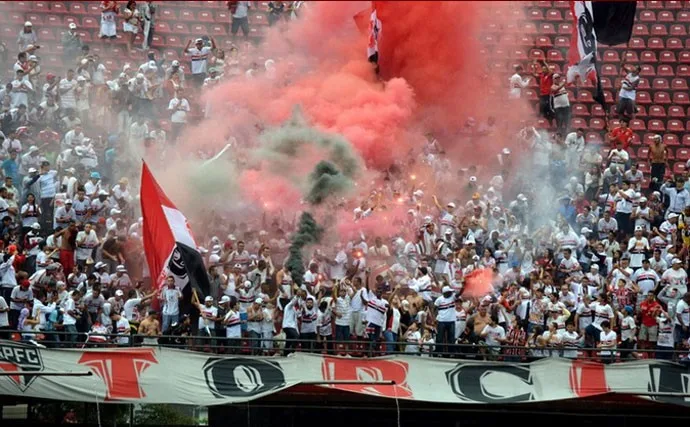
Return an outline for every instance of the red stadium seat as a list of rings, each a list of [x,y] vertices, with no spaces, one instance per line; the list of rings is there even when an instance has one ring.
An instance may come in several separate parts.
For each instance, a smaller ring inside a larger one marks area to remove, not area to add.
[[[169,21],[173,21],[178,19],[176,11],[170,8],[165,7],[160,9],[160,19],[162,20]]]
[[[55,36],[52,30],[46,28],[44,29],[39,29],[38,32],[38,36],[39,40],[48,41],[52,41],[56,40]]]
[[[660,65],[657,69],[657,75],[663,77],[673,77],[675,74],[672,66],[668,65]]]
[[[205,25],[201,24],[191,24],[190,29],[191,33],[196,37],[200,37],[208,33],[208,31]]]
[[[521,61],[526,61],[528,58],[527,52],[520,48],[516,48],[518,49],[514,49],[511,58]]]
[[[599,132],[587,132],[585,135],[585,139],[587,144],[599,144],[603,141]],[[571,128],[576,128],[571,125]]]
[[[607,90],[604,90],[603,92],[604,94],[605,102],[611,104],[615,102],[615,97],[614,97],[612,92]]]
[[[535,2],[535,6],[542,8],[550,8],[552,4],[550,0],[549,2],[548,0],[546,1],[537,1]]]
[[[682,145],[685,146],[689,146],[690,148],[690,134],[684,134],[682,138]]]
[[[641,70],[639,75],[643,77],[656,76],[657,72],[655,70],[654,66],[649,64],[640,64]]]
[[[618,70],[616,65],[610,64],[603,64],[601,68],[602,77],[603,76],[618,76],[619,74]]]
[[[665,49],[665,45],[663,40],[661,38],[657,37],[652,37],[648,39],[647,45],[648,49],[661,50]]]
[[[197,19],[201,22],[214,22],[214,19],[212,14],[208,11],[199,11]]]
[[[667,92],[656,92],[654,93],[653,102],[656,104],[671,104],[671,98]]]
[[[656,119],[651,119],[647,124],[647,129],[650,131],[658,132],[662,132],[666,130],[665,128],[664,121]]]
[[[666,48],[668,49],[675,50],[679,50],[683,49],[683,44],[682,42],[679,38],[673,37],[666,39]]]
[[[172,26],[172,32],[180,36],[181,37],[186,37],[184,38],[191,36],[192,38],[196,38],[198,34],[194,34],[190,33],[189,27],[185,23],[179,22],[175,22]],[[200,36],[204,33],[200,34],[198,35]]]
[[[538,36],[535,42],[535,46],[538,48],[549,48],[553,46],[553,44],[550,37],[546,36]]]
[[[655,36],[666,36],[668,32],[666,26],[662,24],[652,24],[650,30],[650,35]],[[649,47],[649,43],[648,41],[648,45]]]
[[[646,48],[646,45],[645,40],[639,37],[632,37],[629,42],[629,45],[630,49],[641,50]]]
[[[558,25],[558,32],[559,34],[570,35],[572,34],[572,24],[567,22]]]
[[[586,105],[580,104],[574,104],[573,106],[572,104],[571,112],[573,116],[578,117],[587,117],[590,115]]]
[[[686,27],[684,25],[678,24],[673,24],[675,25],[671,25],[669,32],[670,36],[683,36],[687,35]]]
[[[535,43],[535,39],[534,36],[528,35],[522,35],[518,36],[514,34],[511,34],[506,36],[511,37],[515,40],[513,44],[521,46],[526,48],[529,47],[533,47]]]
[[[643,105],[636,105],[637,110],[636,117],[640,118],[641,117],[645,117],[647,116],[647,112],[645,106]],[[615,107],[614,105],[614,109],[615,111]]]
[[[596,103],[592,105],[591,110],[591,116],[596,117],[603,117],[605,116],[605,112],[603,108],[600,104]]]
[[[52,13],[63,14],[68,13],[68,11],[66,7],[63,3],[55,1],[56,2],[51,2],[51,5],[50,10]]]
[[[640,18],[638,18],[640,22],[655,22],[656,20],[656,15],[653,11],[644,11],[640,12],[639,17]]]
[[[227,32],[225,28],[225,25],[221,24],[214,24],[210,26],[210,34],[214,37],[222,37],[227,36]]]
[[[679,11],[676,15],[676,20],[679,22],[690,22],[690,12],[686,11]]]
[[[98,21],[94,18],[89,16],[86,16],[82,18],[82,22],[81,27],[85,29],[96,29],[100,27],[100,25]]]
[[[662,11],[657,14],[657,18],[658,22],[675,22],[675,19],[673,13],[669,11]]]
[[[528,34],[535,34],[539,33],[539,32],[535,24],[531,22],[524,22],[523,24],[519,26],[520,30],[525,33]],[[254,15],[255,20],[256,19],[260,18],[260,16]],[[542,34],[546,34],[543,31]]]
[[[665,1],[665,8],[668,9],[679,9],[683,7],[682,5],[682,1]]]
[[[678,66],[676,70],[676,75],[680,77],[690,77],[690,65],[678,65]]]
[[[498,43],[497,38],[498,37],[492,34],[486,34],[481,37],[481,41],[486,45],[494,45]],[[200,12],[200,16],[202,12]],[[216,21],[212,21],[210,22],[214,22]]]
[[[584,119],[577,117],[576,117],[571,120],[571,127],[572,129],[583,128],[587,128],[587,123]]]
[[[618,52],[614,50],[606,50],[603,55],[603,61],[606,62],[611,62],[618,63],[620,62],[620,58]]]
[[[167,36],[165,45],[168,47],[180,48],[185,46],[187,42],[183,42],[179,37],[175,36]]]
[[[155,34],[153,34],[151,44],[151,46],[155,46],[157,48],[165,47],[165,41],[162,36]]]
[[[43,25],[44,21],[43,18],[43,14],[30,13],[25,15],[26,16],[26,20],[31,21],[34,26],[39,26]],[[21,15],[20,18],[21,20]]]
[[[215,22],[221,22],[226,23],[230,22],[230,15],[229,11],[225,10],[219,10],[215,12],[214,13],[214,18]]]
[[[648,113],[649,117],[660,118],[665,118],[666,116],[666,112],[663,106],[650,106],[649,109]]]
[[[680,162],[675,162],[672,169],[674,174],[679,175],[683,175],[685,172],[686,168],[684,163]]]
[[[653,80],[652,87],[653,89],[662,90],[666,90],[670,88],[670,86],[668,80],[664,78],[656,78]]]
[[[626,50],[623,56],[623,59],[628,63],[635,63],[639,62],[638,56],[636,52],[632,50]]]
[[[193,10],[184,9],[179,11],[179,18],[181,21],[190,22],[196,21],[196,18]]]
[[[86,14],[87,12],[86,8],[84,4],[85,3],[77,2],[72,2],[70,5],[69,9],[70,13],[77,14]]]
[[[650,9],[663,9],[663,2],[661,1],[646,1],[645,3],[647,8]]]
[[[542,10],[538,9],[532,9],[528,11],[527,15],[528,19],[530,19],[534,21],[540,21],[544,20],[544,16]]]
[[[671,89],[676,90],[684,90],[688,91],[689,87],[687,83],[687,79],[676,78],[671,81]]]
[[[509,14],[512,19],[516,21],[520,21],[526,19],[525,14],[523,8],[511,8]]]
[[[80,26],[79,19],[78,17],[71,15],[66,15],[63,20],[63,25],[67,26],[71,23],[73,23],[79,27]]]
[[[636,99],[636,103],[641,104],[651,104],[651,98],[649,93],[644,91],[638,91],[637,94]]]
[[[561,51],[556,49],[550,49],[547,53],[547,61],[552,62],[560,62],[566,60],[563,56]]]
[[[675,154],[675,158],[680,161],[686,161],[690,159],[690,149],[688,148],[681,148],[683,147],[676,149]]]
[[[162,34],[171,34],[172,32],[171,28],[169,27],[168,23],[164,22],[156,22],[155,24],[155,28],[154,32],[156,32]]]
[[[13,12],[3,16],[7,17],[6,18],[5,21],[10,24],[16,26],[22,26],[25,21],[24,16],[25,15],[15,12]]]
[[[633,35],[636,36],[644,36],[649,35],[649,30],[647,24],[635,24],[633,27]]]
[[[630,122],[629,127],[634,131],[642,131],[646,130],[646,126],[644,121],[642,120],[636,119],[632,119]]]
[[[100,4],[97,2],[93,2],[95,3],[91,3],[87,4],[87,13],[95,17],[100,15],[101,10],[100,8]]]
[[[667,130],[670,132],[684,132],[685,130],[685,125],[684,127],[682,120],[672,119],[667,121]]]
[[[553,7],[561,9],[569,9],[570,5],[568,1],[554,1],[553,3]]]
[[[558,22],[563,20],[563,17],[560,11],[555,9],[552,9],[547,11],[546,16],[546,20],[549,21],[554,21]]]
[[[606,127],[606,123],[604,119],[600,118],[591,118],[589,122],[589,128],[595,130],[602,130]]]
[[[570,40],[568,37],[562,36],[556,36],[554,40],[554,46],[556,47],[565,48],[569,48],[570,44]]]
[[[592,94],[587,90],[581,89],[578,92],[577,98],[577,102],[586,104],[593,103],[594,101]]]
[[[648,159],[649,153],[649,147],[640,147],[637,151],[637,158],[640,159]]]
[[[673,106],[669,106],[668,111],[668,115],[669,117],[678,118],[684,118],[685,116],[685,112],[682,106],[671,105]]]
[[[612,87],[613,87],[610,79],[606,77],[602,77],[600,78],[601,84],[603,89],[612,89]]]
[[[680,52],[678,58],[678,62],[682,64],[690,64],[690,51],[682,51],[684,52]]]
[[[166,49],[163,53],[164,58],[168,61],[179,60],[180,58],[178,53],[177,50],[173,49]]]
[[[648,79],[646,78],[640,78],[638,88],[638,90],[646,90],[651,89],[651,87]],[[616,82],[616,87],[620,87],[620,83],[622,82],[622,79],[617,79]]]
[[[674,53],[670,51],[661,51],[659,55],[659,61],[662,63],[676,63],[676,57]]]
[[[682,105],[686,105],[690,104],[690,99],[688,98],[688,94],[684,92],[675,92],[673,95],[673,104]]]
[[[45,19],[45,25],[51,27],[62,27],[62,19],[60,16],[54,15],[47,15]]]
[[[657,59],[656,54],[652,51],[642,51],[640,55],[640,60],[641,62],[652,63],[656,63]]]

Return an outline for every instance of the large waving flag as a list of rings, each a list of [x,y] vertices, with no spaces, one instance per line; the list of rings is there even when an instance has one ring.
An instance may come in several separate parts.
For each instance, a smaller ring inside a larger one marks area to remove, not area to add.
[[[570,0],[570,6],[574,22],[568,57],[570,65],[567,74],[567,80],[570,84],[578,79],[582,82],[590,80],[597,88],[594,98],[604,106],[604,96],[599,77],[597,57],[597,50],[598,44],[612,45],[626,43],[631,37],[636,7],[636,1],[608,2],[576,1]]]
[[[154,282],[154,286],[161,287],[168,276],[173,276],[178,287],[181,288],[187,302],[191,301],[192,289],[196,289],[200,299],[209,294],[210,284],[201,255],[198,251],[194,238],[186,218],[176,207],[163,191],[144,161],[142,169],[140,196],[143,219],[143,240],[146,259]]]
[[[363,10],[354,15],[353,18],[360,32],[368,34],[367,53],[367,57],[368,61],[378,64],[379,54],[379,50],[378,45],[382,30],[382,24],[377,15],[377,1],[371,1],[371,7]]]

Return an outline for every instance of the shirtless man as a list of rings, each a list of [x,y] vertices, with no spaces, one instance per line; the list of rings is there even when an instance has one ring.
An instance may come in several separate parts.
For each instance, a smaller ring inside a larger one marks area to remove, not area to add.
[[[138,335],[144,335],[143,345],[158,345],[158,338],[161,334],[159,321],[156,318],[156,311],[150,310],[147,316],[140,324],[138,330]]]
[[[653,143],[650,147],[648,155],[651,162],[651,176],[652,180],[651,185],[656,191],[662,184],[668,162],[667,155],[668,151],[666,146],[663,144],[661,135],[655,135],[653,138]]]

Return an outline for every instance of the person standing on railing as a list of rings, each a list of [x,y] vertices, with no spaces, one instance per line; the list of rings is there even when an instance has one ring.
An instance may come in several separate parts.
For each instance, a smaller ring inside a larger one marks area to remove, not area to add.
[[[302,303],[306,295],[306,291],[300,290],[284,308],[282,325],[282,329],[285,333],[286,342],[285,347],[285,354],[286,356],[293,352],[297,344],[297,341],[300,337],[298,321],[298,317],[300,316]]]
[[[389,304],[388,301],[382,298],[382,289],[377,289],[374,291],[369,290],[368,285],[364,285],[367,290],[366,295],[361,293],[361,300],[366,306],[366,332],[370,341],[369,352],[371,356],[375,355],[374,350],[377,341],[381,335],[382,329],[385,324],[385,319]]]
[[[259,297],[255,299],[253,303],[247,308],[247,326],[248,336],[250,340],[251,355],[259,355],[260,353],[262,330],[262,323],[264,314],[262,310],[263,299]]]

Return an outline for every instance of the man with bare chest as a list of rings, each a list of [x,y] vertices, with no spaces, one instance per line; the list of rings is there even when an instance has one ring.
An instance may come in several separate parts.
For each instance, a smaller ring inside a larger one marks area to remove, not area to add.
[[[147,317],[139,324],[138,334],[144,336],[143,345],[158,345],[158,338],[161,334],[159,321],[156,318],[156,312],[153,310],[149,311]]]
[[[661,135],[654,135],[653,142],[649,150],[649,157],[651,161],[651,185],[656,191],[660,186],[664,177],[668,160],[667,159],[667,147],[662,143],[662,139]]]

